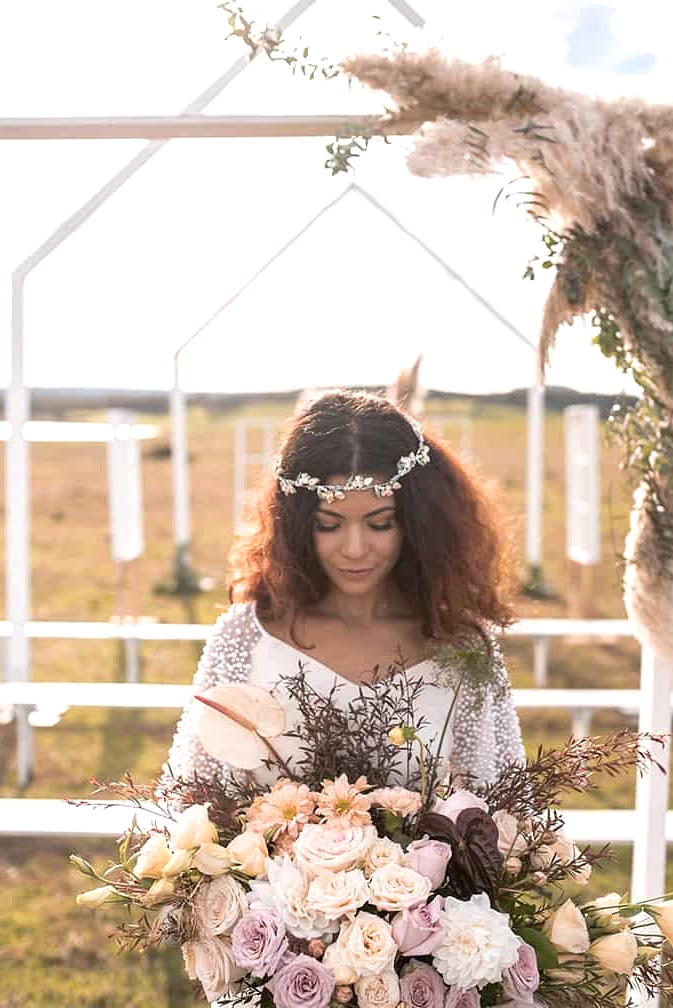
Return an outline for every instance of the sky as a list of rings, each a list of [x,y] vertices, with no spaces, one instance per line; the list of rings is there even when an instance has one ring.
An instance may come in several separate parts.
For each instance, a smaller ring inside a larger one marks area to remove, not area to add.
[[[238,392],[332,385],[384,385],[422,352],[421,381],[428,387],[460,392],[506,391],[532,381],[535,353],[486,310],[402,229],[413,232],[534,345],[549,277],[523,281],[527,260],[540,249],[536,230],[511,203],[492,203],[511,172],[483,180],[412,178],[403,162],[408,139],[372,145],[353,176],[333,176],[323,167],[326,139],[170,141],[89,219],[31,271],[25,285],[25,377],[30,386],[169,388],[175,351],[228,301],[235,298],[182,354],[182,380],[190,391]],[[227,39],[226,16],[209,0],[119,0],[112,6],[84,0],[0,0],[0,116],[162,115],[179,113],[243,53],[239,42]],[[665,49],[673,27],[673,10],[657,0],[586,3],[575,0],[472,0],[469,4],[416,0],[412,5],[428,22],[421,41],[436,41],[467,60],[497,53],[505,64],[565,87],[600,95],[642,94],[653,100],[671,101],[673,83]],[[5,141],[0,144],[0,273],[0,315],[8,338],[0,340],[0,385],[8,382],[11,273],[145,144],[138,141],[99,141]],[[204,111],[216,115],[380,112],[384,97],[344,88],[343,81],[314,85],[292,77],[283,66],[259,59],[247,67]],[[386,0],[317,0],[287,33],[332,58],[376,44],[379,25],[397,39],[417,40],[417,33]],[[592,345],[588,323],[562,329],[547,380],[584,391],[632,391],[632,387]],[[243,6],[262,21],[272,22],[289,8],[291,0],[249,0]],[[353,181],[387,209],[402,228],[355,190],[321,213]],[[237,292],[274,256],[276,260],[237,298]]]

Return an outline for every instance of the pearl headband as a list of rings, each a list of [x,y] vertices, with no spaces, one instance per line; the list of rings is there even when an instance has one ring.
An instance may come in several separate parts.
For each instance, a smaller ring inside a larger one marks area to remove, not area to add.
[[[318,478],[301,471],[294,480],[282,475],[282,464],[279,459],[273,469],[282,492],[286,495],[295,494],[300,487],[315,492],[319,498],[329,503],[336,499],[343,500],[347,491],[373,491],[377,497],[388,497],[401,487],[400,480],[418,465],[423,466],[430,461],[430,451],[424,440],[422,429],[417,421],[410,419],[409,423],[418,438],[418,446],[415,452],[400,457],[396,464],[396,472],[385,482],[378,484],[372,476],[351,475],[344,484],[322,484]]]

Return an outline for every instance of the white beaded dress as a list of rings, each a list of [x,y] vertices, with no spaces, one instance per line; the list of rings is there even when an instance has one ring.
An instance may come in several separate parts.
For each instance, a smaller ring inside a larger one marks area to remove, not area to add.
[[[358,687],[310,656],[268,633],[257,619],[254,603],[233,604],[215,623],[203,651],[194,679],[194,692],[225,682],[247,682],[274,691],[281,677],[296,675],[301,666],[311,685],[324,695],[337,683],[337,703],[344,707],[357,695]],[[508,678],[497,643],[491,639],[491,659],[493,666],[487,682],[478,686],[467,680],[460,687],[445,740],[443,756],[449,757],[452,771],[466,773],[479,782],[493,781],[507,765],[524,759],[518,718],[512,702]],[[186,707],[179,721],[164,771],[188,781],[195,776],[203,779],[225,779],[228,768],[207,754],[194,733],[191,702]],[[430,658],[408,669],[410,678],[423,678],[424,686],[417,705],[417,713],[423,716],[426,724],[424,741],[429,743],[440,734],[454,696],[453,690],[437,684],[437,667]],[[279,739],[276,746],[284,759],[292,756],[290,739]]]

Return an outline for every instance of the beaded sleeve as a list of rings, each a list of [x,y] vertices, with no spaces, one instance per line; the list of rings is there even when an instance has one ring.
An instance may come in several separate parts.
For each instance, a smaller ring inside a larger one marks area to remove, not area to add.
[[[490,783],[496,780],[505,768],[514,763],[524,763],[525,755],[518,718],[513,702],[509,679],[499,644],[493,635],[489,633],[485,642],[486,647],[481,646],[480,651],[488,661],[488,674],[483,678],[464,675],[458,690],[453,726],[453,742],[450,760],[453,772],[466,775],[473,783]]]
[[[214,624],[200,658],[194,678],[194,692],[225,682],[247,681],[250,674],[253,648],[262,634],[254,617],[252,604],[233,604],[227,612],[221,615]],[[163,769],[164,775],[170,774],[175,778],[189,780],[195,777],[208,780],[218,780],[226,778],[226,765],[215,759],[206,752],[196,736],[192,723],[191,708],[188,703],[179,720],[167,761]]]

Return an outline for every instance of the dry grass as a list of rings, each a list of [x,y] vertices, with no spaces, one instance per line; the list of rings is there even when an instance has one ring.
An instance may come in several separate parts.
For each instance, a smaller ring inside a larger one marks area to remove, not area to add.
[[[0,1004],[5,1008],[57,1008],[71,1006],[183,1008],[197,1004],[174,949],[164,955],[115,957],[106,920],[74,908],[74,894],[87,885],[67,864],[68,844],[7,841],[0,844],[0,878],[4,911],[0,918]],[[32,448],[33,525],[32,530],[33,611],[39,619],[106,620],[115,614],[119,588],[109,548],[104,449],[100,445],[42,446]],[[162,432],[158,440],[144,445],[143,471],[147,550],[137,565],[138,615],[165,621],[211,622],[225,602],[226,557],[232,529],[232,474],[235,421],[242,411],[213,415],[196,408],[190,413],[191,491],[194,530],[193,560],[200,575],[213,578],[215,589],[186,603],[156,590],[169,579],[172,564],[170,462],[167,452],[167,418],[159,418]],[[151,779],[162,762],[172,736],[175,714],[161,711],[115,711],[71,709],[56,728],[36,730],[36,771],[25,796],[51,797],[87,795],[89,777],[114,778],[129,770],[140,780]],[[511,518],[519,557],[522,553],[525,449],[525,416],[517,409],[484,407],[473,417],[473,453],[480,473],[492,481]],[[544,536],[545,576],[560,598],[540,603],[520,595],[516,603],[520,616],[563,616],[567,613],[561,416],[550,415],[546,432]],[[592,614],[598,617],[623,617],[617,549],[624,540],[630,497],[617,463],[617,451],[605,446],[602,451],[603,559],[595,575]],[[639,648],[627,640],[580,646],[557,641],[550,651],[550,684],[574,686],[637,686]],[[33,648],[33,678],[114,681],[124,677],[123,653],[117,643],[38,641]],[[190,682],[200,645],[151,643],[142,648],[142,676],[145,681]],[[570,716],[562,712],[553,716],[527,714],[521,719],[528,749],[559,740],[570,733]],[[17,795],[13,726],[0,727],[0,796]],[[628,777],[607,783],[584,802],[592,806],[625,807],[633,804],[633,778]],[[515,686],[532,685],[532,656],[529,642],[508,640],[506,650]],[[628,883],[628,851],[620,851],[618,861],[597,888],[624,888]],[[71,846],[102,861],[113,854],[114,844],[78,841]],[[595,719],[597,732],[624,726],[623,715],[606,713]],[[276,405],[280,422],[292,406]]]

